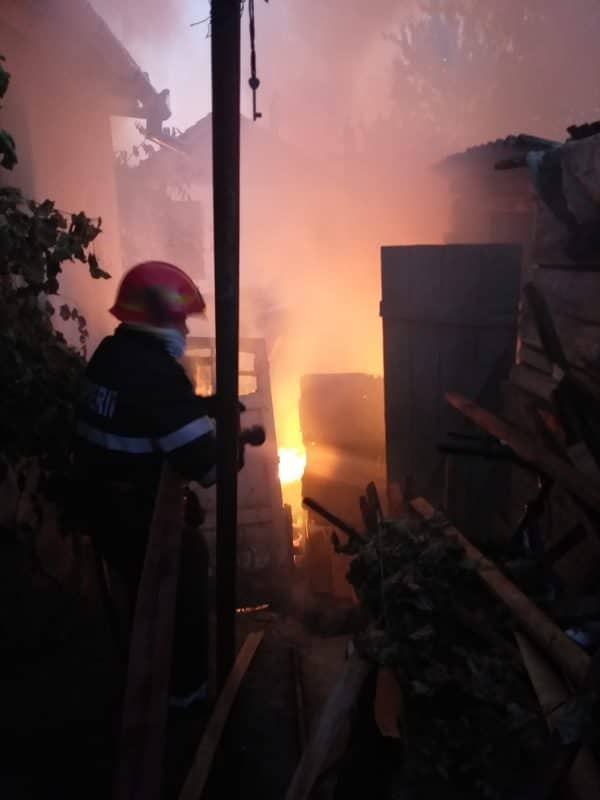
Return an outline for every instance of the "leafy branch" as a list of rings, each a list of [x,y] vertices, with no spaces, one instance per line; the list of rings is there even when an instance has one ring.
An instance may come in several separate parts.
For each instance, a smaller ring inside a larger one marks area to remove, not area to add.
[[[11,170],[17,163],[16,148],[14,140],[10,134],[3,129],[0,129],[0,166]],[[10,74],[4,67],[4,57],[0,55],[0,99],[4,97],[8,89],[10,82]]]
[[[71,320],[77,328],[79,350],[74,349],[52,325],[55,309],[50,299],[60,293],[60,278],[65,263],[79,263],[85,265],[92,279],[107,279],[111,276],[101,267],[91,247],[101,232],[101,219],[92,219],[83,212],[64,214],[50,198],[40,202],[26,198],[20,189],[12,186],[1,186],[0,191],[0,380],[3,390],[0,394],[0,427],[1,455],[10,464],[19,464],[25,459],[36,459],[46,472],[66,469],[70,458],[70,433],[73,423],[75,401],[87,351],[88,329],[86,320],[77,309],[61,305],[58,314],[64,320]],[[6,131],[0,130],[0,165],[10,171],[18,161],[14,141]],[[9,86],[10,78],[0,55],[0,97],[4,96]]]

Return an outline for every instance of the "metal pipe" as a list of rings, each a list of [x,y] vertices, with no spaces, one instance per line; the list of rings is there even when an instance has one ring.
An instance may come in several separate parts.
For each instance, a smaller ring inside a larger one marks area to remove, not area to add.
[[[306,497],[303,500],[303,505],[322,517],[331,524],[352,538],[363,540],[365,539],[358,531],[345,521],[329,511],[312,498]]]
[[[237,553],[238,396],[239,328],[239,201],[240,179],[240,11],[239,0],[220,0],[211,4],[212,122],[213,157],[213,185],[215,297],[217,425],[217,526],[216,537],[217,665],[219,686],[223,686],[234,663]]]

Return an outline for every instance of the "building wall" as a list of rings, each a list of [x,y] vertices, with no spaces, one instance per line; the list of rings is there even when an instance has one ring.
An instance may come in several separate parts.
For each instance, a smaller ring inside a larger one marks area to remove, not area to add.
[[[447,244],[489,244],[496,243],[519,244],[523,248],[524,264],[528,258],[534,214],[534,203],[527,170],[521,169],[504,172],[494,171],[492,159],[485,170],[469,168],[467,164],[460,172],[448,176],[448,186],[451,198],[450,229],[445,238]]]
[[[114,277],[111,281],[92,281],[85,265],[77,263],[65,265],[61,284],[64,301],[75,304],[87,319],[91,335],[91,347],[114,326],[108,312],[122,267],[110,121],[111,100],[100,88],[78,79],[77,65],[62,61],[60,43],[38,35],[35,15],[26,13],[25,5],[19,8],[19,13],[11,13],[13,6],[9,1],[0,23],[0,48],[12,77],[4,108],[0,112],[1,124],[15,137],[19,162],[17,169],[2,176],[3,182],[18,185],[26,196],[37,200],[52,199],[60,210],[76,213],[83,210],[91,217],[101,217],[103,232],[93,247],[104,268]],[[65,36],[76,35],[71,31],[65,31]]]

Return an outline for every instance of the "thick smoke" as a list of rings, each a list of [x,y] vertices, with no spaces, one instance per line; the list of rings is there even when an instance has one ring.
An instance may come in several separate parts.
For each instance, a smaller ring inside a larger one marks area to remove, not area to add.
[[[383,44],[383,34],[394,25],[394,21],[410,12],[411,3],[399,3],[392,0],[374,0],[368,4],[357,0],[325,3],[309,1],[293,2],[267,8],[261,3],[261,21],[264,26],[261,44],[265,91],[276,97],[275,108],[279,119],[271,120],[299,142],[308,133],[310,144],[318,144],[318,150],[337,151],[347,140],[357,119],[356,98],[361,78],[372,54],[373,46]]]
[[[260,4],[259,47],[265,124],[302,151],[306,164],[304,231],[288,238],[312,249],[300,264],[288,250],[282,260],[264,264],[271,282],[290,298],[292,324],[276,370],[276,394],[283,408],[291,409],[296,385],[292,376],[314,371],[364,371],[378,373],[382,369],[379,313],[379,245],[442,242],[447,229],[445,187],[435,180],[430,167],[447,154],[518,132],[560,139],[569,123],[597,117],[600,94],[594,81],[600,59],[594,42],[600,31],[600,13],[594,0],[566,4],[558,0],[416,0],[409,2],[379,2],[300,0],[288,3]],[[293,223],[281,208],[264,209],[273,226],[289,229]],[[318,209],[316,225],[310,222],[313,207]],[[263,166],[267,180],[271,175],[268,162]]]
[[[260,122],[245,125],[242,140],[242,280],[246,285],[269,293],[270,302],[288,309],[271,362],[280,445],[293,446],[298,443],[297,395],[300,375],[310,372],[357,371],[382,372],[379,302],[379,246],[386,244],[442,242],[447,229],[445,188],[434,177],[430,166],[446,154],[521,131],[561,139],[567,126],[600,115],[596,77],[600,59],[596,45],[600,31],[600,14],[595,0],[390,0],[273,0],[267,4],[256,0]],[[189,29],[189,23],[206,15],[207,3],[152,3],[160,17],[148,13],[148,3],[117,4],[112,0],[94,0],[99,10],[108,14],[134,55],[153,76],[169,64],[175,124],[192,122],[209,111],[208,71],[175,68],[177,51],[189,46],[191,29],[199,57],[208,65],[210,43],[203,28]],[[243,112],[249,112],[247,22],[244,16]],[[245,320],[257,317],[255,308],[243,308]]]
[[[92,4],[118,37],[119,37],[133,53],[139,47],[157,44],[161,40],[166,43],[180,31],[185,22],[185,7],[190,4],[183,3],[179,0],[149,0],[145,2],[121,2],[117,0],[92,0]],[[194,20],[190,19],[188,24]]]
[[[169,88],[173,117],[167,124],[184,129],[210,110],[210,46],[206,35],[207,27],[205,23],[192,28],[193,23],[200,22],[209,15],[209,0],[111,0],[91,0],[92,5],[127,48],[158,90]],[[129,147],[136,142],[133,125],[117,119],[116,124],[117,139],[120,147]]]

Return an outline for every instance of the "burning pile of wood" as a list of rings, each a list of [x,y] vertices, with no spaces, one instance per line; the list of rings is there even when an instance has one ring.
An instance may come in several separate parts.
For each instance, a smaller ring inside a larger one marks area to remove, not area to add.
[[[350,566],[349,578],[371,623],[355,640],[360,653],[369,661],[393,669],[403,692],[400,727],[404,744],[402,766],[409,783],[422,790],[450,789],[485,798],[506,797],[531,755],[531,743],[539,744],[544,731],[515,646],[502,634],[510,631],[506,609],[486,590],[471,559],[467,558],[462,546],[442,532],[440,520],[406,519],[384,522],[377,533],[364,540]]]

